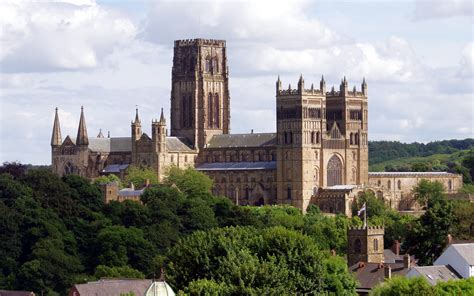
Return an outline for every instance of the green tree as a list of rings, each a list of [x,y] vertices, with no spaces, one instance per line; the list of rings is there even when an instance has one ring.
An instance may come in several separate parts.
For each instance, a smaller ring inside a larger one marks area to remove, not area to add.
[[[444,192],[444,188],[443,184],[437,181],[432,182],[423,178],[418,184],[418,185],[413,188],[413,193],[415,198],[421,205],[428,206],[431,199],[432,200],[442,198]]]
[[[434,260],[440,256],[446,244],[446,238],[448,234],[450,234],[455,221],[452,203],[441,196],[439,199],[431,199],[428,209],[420,218],[414,222],[409,232],[405,243],[409,253],[415,255],[419,259],[419,263],[423,265],[431,264]]]
[[[462,165],[469,170],[471,181],[474,180],[474,150],[471,149],[468,155],[464,157],[462,161]]]
[[[109,183],[113,182],[117,182],[120,188],[124,187],[119,177],[113,174],[108,174],[110,175],[104,175],[94,179],[93,183],[96,185],[100,185]]]
[[[94,276],[98,279],[103,278],[129,278],[144,279],[145,275],[141,272],[128,266],[119,266],[111,267],[104,265],[98,265],[95,270]]]
[[[357,216],[358,210],[360,210],[365,203],[366,205],[367,217],[372,218],[383,217],[388,208],[382,199],[376,197],[373,192],[367,191],[358,197],[356,202],[354,202],[352,208],[352,212],[353,216]]]
[[[212,187],[212,181],[209,177],[202,173],[197,171],[193,168],[189,167],[185,169],[180,169],[174,166],[172,166],[168,171],[164,183],[170,186],[175,185],[181,191],[190,197],[207,196],[209,195]]]
[[[371,291],[370,296],[383,296],[387,295],[394,296],[403,296],[407,295],[418,296],[437,296],[436,288],[429,284],[427,280],[421,277],[405,278],[407,277],[399,277],[395,276],[395,277],[385,281],[377,286]]]
[[[159,181],[156,172],[150,168],[145,168],[133,166],[130,166],[127,170],[127,174],[124,181],[125,185],[126,186],[130,186],[131,182],[136,187],[140,187],[144,186],[148,179],[151,185],[152,184],[158,184]]]
[[[436,286],[437,291],[439,296],[458,295],[474,295],[474,277],[469,277],[471,278],[455,280],[450,280],[446,282],[438,282]]]
[[[271,294],[320,293],[324,291],[332,291],[340,295],[355,295],[355,282],[342,260],[337,261],[324,252],[319,250],[313,239],[298,232],[280,227],[257,229],[250,227],[229,227],[209,230],[205,232],[197,231],[186,237],[180,239],[178,243],[169,251],[167,262],[167,273],[169,281],[179,289],[188,290],[197,286],[187,287],[187,283],[191,283],[200,279],[206,279],[211,281],[199,284],[210,286],[226,295],[233,294]]]

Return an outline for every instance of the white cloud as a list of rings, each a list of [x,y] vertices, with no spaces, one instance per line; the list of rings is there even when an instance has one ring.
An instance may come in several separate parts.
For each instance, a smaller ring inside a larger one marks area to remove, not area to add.
[[[21,2],[1,2],[0,7],[0,65],[2,72],[35,72],[89,69],[97,67],[106,56],[114,51],[115,47],[125,44],[133,39],[136,33],[136,27],[129,19],[113,11],[104,9],[92,1],[38,2]]]
[[[462,51],[461,56],[459,75],[462,77],[470,78],[472,79],[473,78],[474,70],[474,42],[470,42],[470,43],[466,45]]]
[[[422,19],[445,18],[460,16],[468,17],[473,15],[474,6],[471,0],[416,0],[415,5],[414,18],[418,20]]]

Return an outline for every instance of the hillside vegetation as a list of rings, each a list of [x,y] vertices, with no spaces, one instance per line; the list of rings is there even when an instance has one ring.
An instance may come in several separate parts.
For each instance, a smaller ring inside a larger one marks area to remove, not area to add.
[[[427,171],[445,171],[462,174],[464,183],[469,184],[474,178],[474,139],[465,139],[463,140],[450,140],[435,142],[431,142],[426,144],[420,143],[412,143],[408,144],[392,141],[377,141],[369,142],[369,170],[373,172],[384,171],[412,171],[416,172]]]

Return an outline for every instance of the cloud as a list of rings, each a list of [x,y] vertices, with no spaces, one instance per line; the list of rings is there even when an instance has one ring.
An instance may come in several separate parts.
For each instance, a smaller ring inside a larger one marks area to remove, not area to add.
[[[473,78],[474,70],[474,42],[471,42],[465,46],[462,51],[461,57],[460,64],[459,76],[467,78]]]
[[[459,16],[466,17],[473,16],[473,4],[471,0],[429,0],[431,1],[423,0],[417,0],[415,3],[414,19],[419,20],[440,18],[459,17]]]
[[[77,1],[35,2],[20,1],[16,2],[1,2],[0,7],[0,65],[2,72],[37,72],[60,71],[72,71],[96,68],[106,56],[113,52],[115,48],[133,40],[136,33],[136,27],[131,20],[111,10],[106,10],[92,1]]]

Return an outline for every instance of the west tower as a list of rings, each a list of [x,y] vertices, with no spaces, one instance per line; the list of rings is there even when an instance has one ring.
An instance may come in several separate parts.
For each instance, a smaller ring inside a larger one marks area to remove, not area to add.
[[[174,52],[172,74],[171,105],[171,135],[185,139],[192,148],[202,149],[214,134],[228,134],[230,130],[230,102],[228,82],[228,71],[226,49],[226,43],[222,40],[199,39],[191,40],[177,40],[174,44]]]

